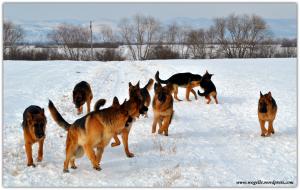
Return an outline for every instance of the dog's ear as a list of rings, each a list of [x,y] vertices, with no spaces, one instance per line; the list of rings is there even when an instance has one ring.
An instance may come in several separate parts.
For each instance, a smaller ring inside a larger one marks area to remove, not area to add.
[[[154,88],[155,92],[158,88],[161,88],[162,87],[160,83],[156,82],[158,83],[155,83]]]
[[[43,107],[41,112],[42,112],[43,115],[44,113],[44,109]]]
[[[263,95],[260,90],[260,97],[264,96]]]
[[[270,97],[272,97],[272,95],[270,91],[268,93],[269,98]]]
[[[131,88],[133,86],[131,82],[129,82],[129,87]]]
[[[137,82],[136,87],[138,87],[138,89],[140,85],[140,81],[138,81],[138,84]]]
[[[113,102],[112,106],[120,106],[118,98],[115,96],[113,100]]]

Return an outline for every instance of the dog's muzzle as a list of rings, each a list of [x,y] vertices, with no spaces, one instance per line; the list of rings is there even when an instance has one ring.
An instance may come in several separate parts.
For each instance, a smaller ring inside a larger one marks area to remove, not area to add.
[[[140,114],[145,114],[148,110],[149,109],[145,106],[143,106],[139,111]]]
[[[264,103],[260,105],[259,112],[262,113],[267,113],[267,105]]]

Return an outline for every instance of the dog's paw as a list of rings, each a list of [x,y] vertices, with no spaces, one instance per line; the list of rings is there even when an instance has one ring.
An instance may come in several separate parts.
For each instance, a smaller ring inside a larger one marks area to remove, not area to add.
[[[33,163],[28,163],[27,166],[30,167],[31,166],[35,168],[37,166]]]
[[[119,143],[113,142],[115,143],[111,143],[111,147],[119,146],[121,144]]]
[[[93,168],[98,171],[101,171],[102,170],[100,166],[94,166]]]
[[[69,173],[69,170],[68,169],[64,169],[63,172],[64,173]]]
[[[129,152],[130,153],[126,153],[127,157],[131,158],[134,157],[134,154]]]
[[[42,157],[38,157],[37,160],[37,162],[40,162],[44,159]]]

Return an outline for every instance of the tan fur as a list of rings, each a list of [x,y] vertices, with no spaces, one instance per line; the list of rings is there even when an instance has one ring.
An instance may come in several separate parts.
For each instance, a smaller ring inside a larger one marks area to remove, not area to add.
[[[128,102],[129,114],[132,115],[133,118],[135,118],[139,117],[140,113],[139,114],[139,109],[142,103],[142,96],[140,92],[139,82],[134,87],[130,82],[129,84],[129,94],[130,98]],[[125,153],[127,157],[134,157],[134,154],[129,151],[128,141],[128,137],[131,129],[131,127],[128,127],[121,130],[121,131],[115,134],[113,138],[114,138],[115,142],[111,143],[111,146],[114,147],[120,145],[120,141],[118,137],[118,135],[121,135]]]
[[[37,161],[40,162],[42,161],[43,157],[43,146],[45,138],[45,136],[41,138],[37,138],[34,131],[34,125],[37,120],[44,120],[45,124],[44,128],[42,129],[45,131],[46,122],[46,118],[44,114],[44,112],[41,113],[33,115],[31,114],[27,114],[26,123],[27,124],[23,125],[23,133],[25,144],[25,149],[27,157],[27,166],[31,166],[35,167],[32,156],[32,145],[36,143],[38,143],[39,147],[38,150],[38,154]]]
[[[275,120],[277,111],[277,106],[275,102],[275,106],[273,105],[272,104],[272,96],[270,91],[269,93],[260,97],[258,108],[258,116],[259,121],[261,129],[261,136],[269,136],[273,133],[274,135],[273,121]],[[266,102],[267,113],[262,113],[259,111],[260,109],[260,104],[262,101]],[[266,131],[265,124],[267,122],[269,123],[268,128]]]
[[[170,84],[166,86],[162,87],[158,82],[157,89],[155,89],[155,93],[152,104],[154,114],[154,118],[152,126],[152,133],[155,133],[157,124],[159,124],[159,128],[158,133],[160,134],[164,133],[165,136],[168,136],[168,131],[169,125],[171,122],[172,116],[174,112],[173,107],[173,99],[172,94],[174,85]],[[158,97],[159,93],[164,93],[166,97],[164,102],[159,101]]]
[[[80,150],[83,149],[85,153],[91,162],[94,169],[101,170],[100,165],[101,160],[104,149],[109,143],[111,139],[116,133],[120,133],[125,127],[126,122],[131,115],[129,113],[129,105],[125,102],[121,105],[114,105],[108,108],[101,110],[94,111],[88,114],[85,119],[85,123],[80,125],[76,121],[67,128],[66,129],[68,132],[66,142],[66,159],[64,162],[64,172],[68,172],[68,167],[71,162],[71,168],[76,169],[75,158],[79,157]],[[55,112],[54,108],[49,108],[51,114],[54,119],[58,117],[53,116]],[[93,148],[97,149],[96,153],[94,152]],[[60,122],[56,121],[58,124]]]

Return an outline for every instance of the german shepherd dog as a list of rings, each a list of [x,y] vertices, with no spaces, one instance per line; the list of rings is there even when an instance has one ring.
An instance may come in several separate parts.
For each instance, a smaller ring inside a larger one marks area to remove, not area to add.
[[[217,93],[216,88],[214,84],[211,80],[211,77],[215,74],[211,74],[206,71],[206,73],[205,73],[200,81],[200,86],[204,91],[204,93],[200,93],[199,89],[198,91],[198,95],[201,96],[206,96],[204,97],[208,100],[207,103],[208,105],[211,101],[211,96],[213,97],[217,105],[218,104],[217,95]]]
[[[32,105],[25,109],[25,110],[23,114],[23,120],[22,124],[24,137],[26,154],[27,154],[27,166],[31,166],[35,167],[35,164],[33,163],[32,152],[32,145],[37,142],[38,142],[39,146],[38,153],[37,161],[39,162],[42,161],[43,157],[43,146],[45,138],[45,130],[47,121],[44,113],[44,109],[43,109],[38,106]]]
[[[144,102],[144,106],[146,106],[148,108],[151,102],[151,97],[149,93],[150,90],[154,82],[154,80],[153,79],[149,79],[148,83],[142,88],[140,89],[141,91],[142,101]],[[145,113],[145,117],[148,117],[147,112]]]
[[[133,86],[130,81],[129,86],[129,96],[130,98],[128,102],[125,103],[128,104],[129,112],[134,120],[141,114],[143,114],[147,113],[148,109],[145,105],[145,100],[142,95],[142,88],[141,90],[139,86],[139,82],[134,86]],[[131,126],[130,124],[129,127],[127,127],[122,130],[114,135],[113,137],[115,141],[116,142],[111,143],[111,146],[114,147],[120,145],[120,141],[118,137],[119,134],[121,134],[122,138],[122,140],[125,152],[127,157],[134,157],[134,154],[129,151],[128,142],[128,137],[130,132]],[[148,83],[144,88],[148,89],[146,88],[150,85]]]
[[[260,92],[260,96],[258,104],[258,117],[261,129],[261,136],[270,136],[272,132],[273,135],[274,133],[273,122],[275,119],[277,111],[277,105],[275,101],[272,96],[271,92],[267,92],[269,93],[264,95]],[[265,124],[266,120],[268,123],[269,121],[268,130],[265,129]]]
[[[156,133],[156,129],[157,123],[159,124],[159,128],[158,133],[160,134],[164,133],[165,136],[168,136],[168,129],[172,119],[174,111],[173,108],[173,100],[172,93],[174,86],[172,83],[167,84],[166,86],[162,87],[160,83],[155,83],[154,88],[155,94],[152,103],[153,110],[154,114],[154,118],[152,126],[152,133]]]
[[[73,92],[73,104],[74,102],[76,109],[77,107],[77,113],[78,115],[82,113],[83,107],[82,107],[85,102],[87,103],[87,110],[88,114],[90,111],[90,107],[91,101],[93,97],[92,91],[90,86],[87,82],[83,81],[82,81],[75,85]]]
[[[131,108],[132,102],[128,102],[125,100],[121,106],[116,96],[113,101],[113,105],[107,108],[99,110],[99,108],[105,104],[105,100],[101,99],[97,101],[94,107],[96,110],[89,113],[83,117],[77,120],[72,124],[70,124],[63,119],[61,115],[57,110],[51,100],[49,100],[49,104],[48,106],[51,114],[54,120],[61,127],[68,131],[66,142],[66,159],[64,162],[64,172],[69,172],[68,167],[71,162],[71,168],[76,169],[75,158],[82,157],[85,153],[90,160],[94,169],[100,171],[100,163],[104,149],[108,144],[114,135],[121,132],[124,128],[130,125],[135,116],[132,112]],[[97,148],[96,155],[92,148]]]
[[[190,72],[184,73],[179,73],[172,75],[169,79],[165,80],[160,79],[159,76],[159,71],[157,71],[155,75],[155,77],[156,81],[160,83],[165,84],[171,83],[173,86],[174,98],[179,101],[183,101],[177,97],[178,91],[178,87],[181,87],[186,88],[186,98],[188,101],[192,101],[189,99],[189,95],[191,91],[194,95],[196,100],[197,100],[197,96],[195,91],[192,89],[200,85],[200,81],[202,77],[201,75],[189,73]]]

